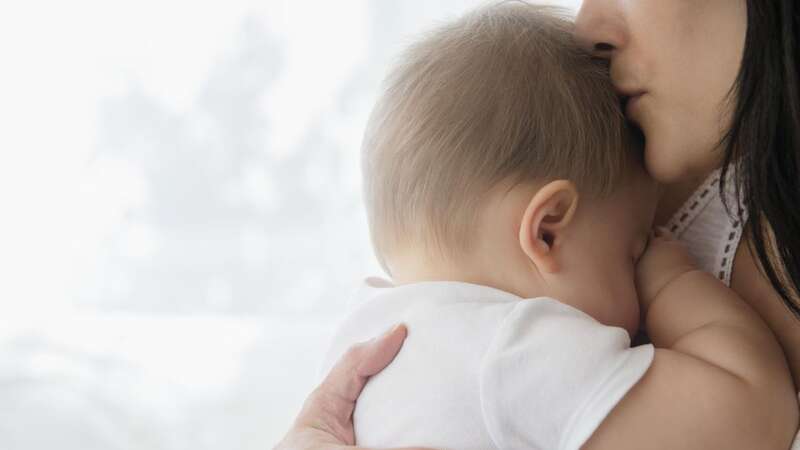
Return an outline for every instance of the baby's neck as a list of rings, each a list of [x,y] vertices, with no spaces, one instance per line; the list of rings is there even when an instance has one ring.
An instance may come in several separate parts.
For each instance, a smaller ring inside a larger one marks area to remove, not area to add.
[[[484,257],[480,258],[464,258],[456,262],[444,260],[434,260],[428,257],[409,253],[403,256],[396,256],[392,258],[390,265],[392,281],[396,285],[405,285],[415,283],[437,281],[449,281],[469,283],[486,286],[505,291],[523,298],[537,297],[546,295],[544,291],[537,292],[528,283],[524,290],[520,289],[513,276],[513,270],[503,258]]]
[[[461,264],[448,263],[441,261],[433,261],[429,258],[418,255],[406,255],[393,257],[390,263],[391,273],[392,279],[395,285],[403,285],[422,282],[437,281],[459,281],[477,284],[486,284],[486,281],[476,271]]]

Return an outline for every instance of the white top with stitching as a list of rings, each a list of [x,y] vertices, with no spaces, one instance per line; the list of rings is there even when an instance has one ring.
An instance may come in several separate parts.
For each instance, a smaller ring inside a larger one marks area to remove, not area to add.
[[[730,214],[723,203],[719,187],[721,169],[717,169],[710,175],[672,217],[666,226],[676,237],[687,244],[688,250],[701,268],[719,278],[728,286],[730,285],[733,262],[741,237],[744,223],[747,219],[747,212],[736,199],[732,170],[728,175],[728,180],[725,184],[725,194]]]

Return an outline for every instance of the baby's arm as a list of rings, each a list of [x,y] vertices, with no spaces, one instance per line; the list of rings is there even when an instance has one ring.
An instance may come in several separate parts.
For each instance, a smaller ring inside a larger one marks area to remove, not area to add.
[[[796,396],[783,355],[773,335],[760,319],[736,294],[710,275],[697,269],[680,243],[668,237],[655,237],[638,267],[637,280],[646,328],[657,349],[651,367],[637,385],[633,387],[587,442],[584,449],[787,449],[796,431],[798,416]]]

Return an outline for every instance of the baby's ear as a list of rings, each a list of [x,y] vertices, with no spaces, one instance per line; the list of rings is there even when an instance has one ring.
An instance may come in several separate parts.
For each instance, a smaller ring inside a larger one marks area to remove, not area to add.
[[[576,187],[572,182],[565,180],[556,180],[545,185],[536,192],[528,203],[520,224],[519,239],[522,250],[539,270],[548,273],[554,273],[560,270],[558,249],[562,243],[564,236],[564,231],[572,221],[577,207],[579,197]]]

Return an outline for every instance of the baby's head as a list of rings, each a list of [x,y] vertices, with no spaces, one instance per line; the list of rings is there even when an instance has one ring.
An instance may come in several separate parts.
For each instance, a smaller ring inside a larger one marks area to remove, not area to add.
[[[571,21],[557,16],[552,9],[513,1],[479,10],[442,27],[411,47],[388,79],[386,89],[370,120],[363,148],[364,189],[372,239],[378,258],[397,284],[438,280],[462,281],[492,286],[524,297],[549,296],[577,307],[605,323],[634,331],[638,323],[638,307],[633,279],[633,263],[645,246],[655,204],[655,187],[647,178],[637,160],[637,147],[627,128],[606,71],[573,41]]]

